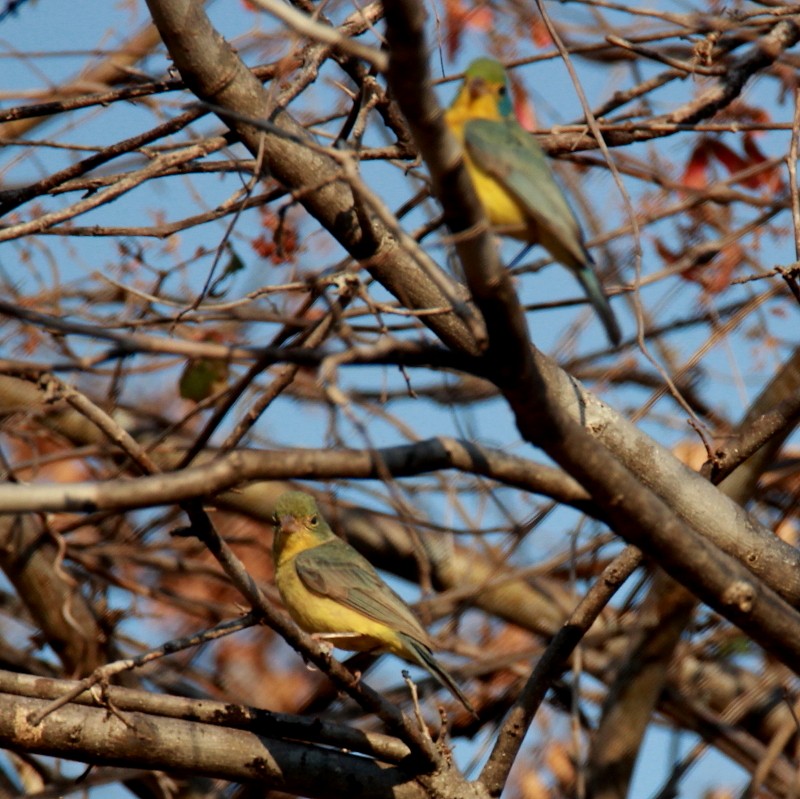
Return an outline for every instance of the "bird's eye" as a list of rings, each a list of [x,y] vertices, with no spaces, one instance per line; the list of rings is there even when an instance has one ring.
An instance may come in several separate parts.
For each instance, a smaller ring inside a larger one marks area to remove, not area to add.
[[[498,90],[498,93],[501,98],[507,94],[507,87],[503,85],[501,85]]]
[[[309,521],[312,526],[316,526],[318,523],[318,516],[316,515],[312,515],[314,516],[311,516]]]

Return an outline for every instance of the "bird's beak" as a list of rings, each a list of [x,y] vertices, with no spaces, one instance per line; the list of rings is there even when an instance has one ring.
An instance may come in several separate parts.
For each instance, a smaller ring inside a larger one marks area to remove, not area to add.
[[[300,521],[296,516],[289,515],[277,516],[278,528],[283,535],[290,535],[302,529],[302,525]]]
[[[471,100],[475,100],[488,93],[488,88],[486,82],[480,78],[474,78],[468,82],[468,89]]]

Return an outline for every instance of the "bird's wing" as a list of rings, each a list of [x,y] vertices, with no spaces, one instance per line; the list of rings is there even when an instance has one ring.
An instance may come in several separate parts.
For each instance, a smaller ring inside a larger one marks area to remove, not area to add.
[[[429,637],[406,603],[379,576],[370,563],[351,547],[338,538],[299,553],[295,559],[296,570],[304,585],[311,591],[334,600],[351,609],[425,644],[430,646]]]
[[[514,120],[472,119],[464,125],[464,139],[466,148],[476,165],[493,177],[514,196],[539,229],[544,229],[572,254],[578,263],[584,263],[587,255],[582,243],[579,225],[552,173],[545,154],[534,138]]]
[[[465,146],[474,163],[498,182],[519,204],[535,225],[537,239],[557,259],[573,270],[603,322],[611,342],[616,346],[621,340],[620,329],[601,285],[592,267],[593,261],[584,244],[578,223],[551,171],[545,154],[533,137],[514,120],[472,119],[464,125]]]

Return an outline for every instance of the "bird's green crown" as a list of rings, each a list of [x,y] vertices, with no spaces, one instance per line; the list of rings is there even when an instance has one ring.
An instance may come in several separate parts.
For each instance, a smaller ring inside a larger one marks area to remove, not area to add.
[[[507,79],[505,67],[499,62],[493,59],[487,58],[480,58],[473,61],[466,70],[465,75],[467,79],[479,78],[491,84],[505,84]]]
[[[304,492],[296,491],[289,491],[282,494],[278,499],[275,506],[275,513],[276,517],[286,516],[299,517],[307,517],[319,514],[315,499],[310,495]]]
[[[501,63],[493,59],[487,58],[480,58],[475,60],[470,64],[465,73],[465,91],[471,92],[469,87],[475,84],[481,84],[490,90],[490,94],[496,98],[497,110],[501,117],[510,117],[513,113],[513,108],[508,89],[507,74],[505,69]]]

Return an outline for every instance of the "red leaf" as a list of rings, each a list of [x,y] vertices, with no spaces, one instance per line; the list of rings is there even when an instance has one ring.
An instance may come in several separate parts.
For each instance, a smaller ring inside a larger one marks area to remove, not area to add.
[[[729,147],[721,141],[717,140],[709,140],[708,146],[713,155],[727,170],[732,176],[748,168],[751,165]],[[759,185],[759,180],[755,175],[737,182],[739,182],[751,189],[757,189]]]
[[[463,31],[468,28],[485,32],[491,31],[494,24],[494,19],[492,11],[489,7],[480,5],[469,8],[465,6],[463,0],[444,0],[444,26],[445,30],[444,41],[446,51],[449,59],[453,60],[460,47]]]
[[[709,155],[706,139],[702,138],[697,144],[691,154],[688,162],[680,181],[680,183],[688,188],[696,189],[705,188],[708,184],[708,173]]]
[[[777,166],[765,171],[754,177],[758,184],[771,192],[778,193],[784,189],[784,185],[781,173]],[[746,132],[744,135],[744,150],[752,164],[761,164],[768,160],[757,145],[753,132]]]
[[[732,243],[720,250],[714,257],[692,266],[681,272],[681,277],[686,280],[697,283],[703,287],[706,292],[715,294],[721,292],[730,285],[731,277],[734,270],[743,259],[743,253],[741,245],[737,243]]]
[[[274,260],[276,248],[274,242],[263,236],[259,236],[251,241],[251,245],[258,255],[266,259]]]
[[[664,262],[668,264],[674,264],[678,259],[679,255],[672,252],[660,238],[656,238],[654,242],[655,249]]]
[[[264,236],[259,236],[250,243],[253,248],[261,257],[271,260],[275,264],[286,262],[293,262],[299,249],[299,240],[296,228],[287,218],[285,214],[277,215],[269,208],[262,208],[261,213],[262,226],[272,234],[271,239]]]
[[[529,131],[535,130],[537,126],[537,122],[535,112],[533,106],[527,93],[522,87],[517,84],[512,82],[512,92],[514,111],[517,118],[522,127]]]
[[[719,293],[729,286],[733,272],[743,258],[742,246],[738,243],[732,243],[723,248],[718,257],[710,264],[711,268],[708,272],[707,279],[704,283],[706,290],[711,293]]]
[[[467,13],[461,0],[445,0],[444,4],[445,30],[445,47],[449,59],[453,60],[460,47],[462,34],[465,27],[465,21]]]

